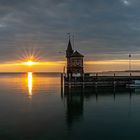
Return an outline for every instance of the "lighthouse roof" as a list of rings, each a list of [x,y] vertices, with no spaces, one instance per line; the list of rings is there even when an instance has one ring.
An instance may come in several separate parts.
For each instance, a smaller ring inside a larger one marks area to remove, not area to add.
[[[71,46],[71,41],[69,40],[68,46],[66,52],[66,57],[70,57],[73,53],[72,44]]]
[[[70,56],[73,57],[85,57],[77,51],[76,51]]]

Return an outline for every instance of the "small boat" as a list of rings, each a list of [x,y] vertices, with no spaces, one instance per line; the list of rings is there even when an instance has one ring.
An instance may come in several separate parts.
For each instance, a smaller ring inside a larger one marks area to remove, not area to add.
[[[140,88],[140,80],[135,80],[134,84],[127,85],[127,88],[129,86],[131,88]]]

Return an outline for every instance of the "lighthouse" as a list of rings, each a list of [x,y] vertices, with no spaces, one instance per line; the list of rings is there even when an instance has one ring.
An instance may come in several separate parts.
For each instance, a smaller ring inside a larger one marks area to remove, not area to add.
[[[76,74],[80,74],[81,76],[84,72],[83,60],[84,56],[80,53],[78,51],[74,51],[71,44],[71,40],[69,38],[69,40],[66,52],[67,64],[67,74],[72,74],[70,75]]]

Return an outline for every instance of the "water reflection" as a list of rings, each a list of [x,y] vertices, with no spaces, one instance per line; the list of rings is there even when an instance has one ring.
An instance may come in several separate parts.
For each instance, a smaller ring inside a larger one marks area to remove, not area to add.
[[[78,94],[77,90],[74,90],[74,92],[67,89],[65,89],[65,95],[67,107],[66,112],[66,116],[67,122],[69,126],[74,122],[72,121],[78,121],[80,120],[82,115],[83,115],[83,109],[84,99],[83,92],[79,92]]]
[[[84,110],[85,106],[85,101],[87,104],[90,99],[94,102],[92,103],[96,103],[96,104],[103,101],[106,101],[102,99],[106,98],[105,99],[109,98],[109,101],[111,101],[115,102],[116,100],[116,95],[117,97],[124,96],[128,96],[129,103],[131,104],[132,93],[136,92],[135,91],[134,89],[120,88],[115,89],[113,88],[98,88],[100,89],[94,88],[79,88],[81,87],[73,88],[75,87],[71,88],[65,87],[64,90],[64,99],[66,102],[66,119],[68,126],[72,126],[73,123],[76,122],[80,121],[83,117]],[[61,96],[62,98],[62,95]]]
[[[28,72],[28,91],[29,97],[31,97],[33,93],[32,94],[33,84],[33,76],[32,72]]]
[[[107,139],[118,139],[122,140],[127,139],[135,139],[136,135],[138,140],[140,137],[139,133],[140,127],[140,89],[132,90],[127,89],[123,88],[92,88],[70,88],[72,89],[64,88],[63,96],[59,94],[61,89],[60,84],[60,75],[49,74],[29,73],[25,73],[23,74],[0,74],[0,129],[1,131],[0,136],[0,140],[9,139],[20,140],[18,139],[26,140],[55,139],[60,140],[67,139],[71,140],[80,139],[84,140],[91,139],[96,139],[100,140]],[[29,95],[34,98],[29,99]]]

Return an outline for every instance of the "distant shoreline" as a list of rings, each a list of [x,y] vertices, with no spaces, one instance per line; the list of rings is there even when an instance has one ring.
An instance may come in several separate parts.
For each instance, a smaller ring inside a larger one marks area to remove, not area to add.
[[[40,74],[61,74],[61,72],[33,72],[31,73]],[[29,72],[27,72],[0,72],[0,74],[25,74]]]
[[[120,73],[124,72],[128,73],[129,71],[129,73],[133,72],[131,73],[136,72],[134,73],[140,72],[140,70],[134,70],[128,71],[130,70],[125,70],[123,71],[104,71],[100,72],[102,71],[98,72],[85,72],[85,74],[89,74],[87,73],[91,74],[98,73]],[[60,74],[63,72],[33,72],[31,73],[40,74]],[[0,72],[0,74],[25,74],[29,72],[27,72]]]

